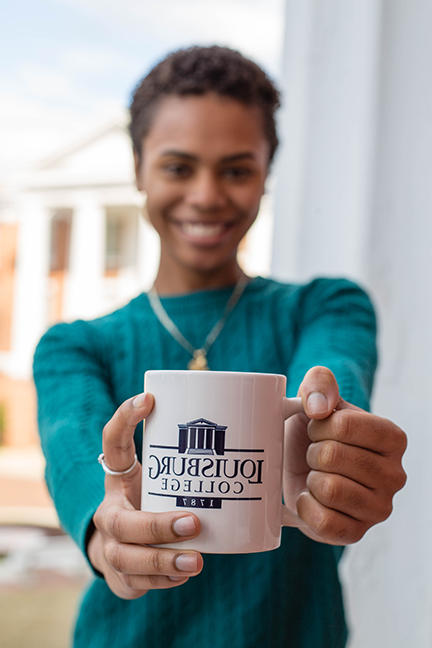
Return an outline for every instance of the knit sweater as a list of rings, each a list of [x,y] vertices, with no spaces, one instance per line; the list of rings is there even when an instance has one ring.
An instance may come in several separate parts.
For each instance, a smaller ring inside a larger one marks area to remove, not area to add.
[[[347,635],[337,568],[342,549],[313,541],[294,528],[284,528],[281,547],[275,551],[243,555],[205,555],[203,572],[178,588],[151,591],[138,600],[128,601],[115,597],[102,578],[95,576],[82,601],[74,637],[74,648],[243,648],[343,648]],[[122,402],[143,390],[143,373],[150,369],[185,369],[191,355],[163,328],[151,309],[146,294],[141,294],[122,308],[100,319],[56,325],[43,336],[35,354],[34,371],[39,400],[38,416],[41,439],[47,463],[46,480],[63,526],[85,553],[86,533],[93,515],[104,495],[104,474],[96,460],[101,451],[102,429]],[[376,366],[375,321],[372,307],[363,290],[347,280],[317,279],[306,285],[288,285],[261,278],[252,280],[207,355],[211,370],[281,373],[287,376],[287,396],[295,396],[305,373],[315,365],[327,366],[336,375],[342,397],[367,410]],[[198,349],[211,328],[221,316],[232,289],[218,289],[161,299],[164,307],[186,338]],[[142,424],[138,426],[135,435],[138,457],[142,447]]]

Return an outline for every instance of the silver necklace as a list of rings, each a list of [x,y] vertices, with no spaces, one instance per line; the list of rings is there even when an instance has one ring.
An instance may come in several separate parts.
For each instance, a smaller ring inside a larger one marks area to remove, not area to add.
[[[164,309],[155,286],[152,287],[148,294],[149,303],[158,320],[177,342],[191,354],[192,358],[188,364],[188,370],[209,370],[207,359],[207,354],[210,348],[215,341],[222,330],[229,316],[236,306],[250,280],[241,278],[237,283],[226,305],[222,316],[210,331],[206,338],[202,347],[197,349],[186,339]]]

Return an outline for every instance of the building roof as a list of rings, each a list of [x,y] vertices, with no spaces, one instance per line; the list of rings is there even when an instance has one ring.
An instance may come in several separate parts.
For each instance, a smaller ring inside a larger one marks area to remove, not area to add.
[[[83,188],[94,186],[132,185],[134,181],[133,154],[129,136],[127,132],[127,119],[125,114],[105,121],[98,129],[93,129],[80,138],[76,139],[41,161],[25,176],[24,187],[29,190],[45,190],[63,188]]]

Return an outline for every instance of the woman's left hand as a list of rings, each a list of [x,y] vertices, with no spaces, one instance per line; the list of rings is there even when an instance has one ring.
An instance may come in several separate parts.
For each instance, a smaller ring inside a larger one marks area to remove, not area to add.
[[[314,367],[306,375],[299,389],[305,413],[292,416],[286,423],[285,465],[288,490],[285,494],[285,503],[296,512],[307,526],[300,527],[303,533],[314,540],[336,545],[343,545],[357,542],[370,527],[388,518],[392,510],[392,501],[394,494],[404,486],[407,477],[400,462],[407,446],[406,435],[398,426],[386,419],[370,414],[341,399],[336,379],[330,370],[324,367]]]

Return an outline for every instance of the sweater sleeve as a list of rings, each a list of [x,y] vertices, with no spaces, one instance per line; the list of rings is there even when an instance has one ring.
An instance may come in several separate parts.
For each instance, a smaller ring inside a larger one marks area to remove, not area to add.
[[[42,447],[46,460],[46,481],[63,527],[73,538],[85,554],[86,533],[94,513],[104,496],[104,474],[96,460],[102,449],[102,429],[116,410],[108,375],[104,364],[100,338],[87,322],[78,321],[71,324],[59,324],[48,331],[39,342],[34,359],[34,375],[38,398],[38,421]]]
[[[333,372],[337,380],[342,398],[368,411],[374,375],[377,363],[376,338],[376,321],[372,305],[366,293],[354,283],[346,280],[318,279],[301,289],[299,295],[299,318],[297,325],[295,351],[287,371],[289,396],[295,395],[306,372],[314,366],[326,366]]]

